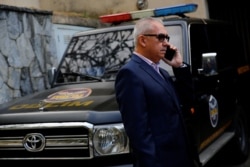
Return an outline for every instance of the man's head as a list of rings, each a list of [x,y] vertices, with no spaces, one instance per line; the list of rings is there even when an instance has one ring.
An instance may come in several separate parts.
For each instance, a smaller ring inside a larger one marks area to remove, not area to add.
[[[134,29],[133,36],[134,34],[135,51],[146,57],[152,61],[156,63],[160,61],[164,56],[166,51],[166,49],[169,44],[168,42],[169,38],[167,31],[163,24],[163,23],[160,19],[154,18],[148,17],[150,18],[144,18],[138,21],[135,26]]]

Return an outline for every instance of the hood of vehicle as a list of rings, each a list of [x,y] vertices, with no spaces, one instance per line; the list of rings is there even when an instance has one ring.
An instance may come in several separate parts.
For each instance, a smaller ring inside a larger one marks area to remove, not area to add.
[[[90,83],[80,84],[61,86],[47,90],[43,91],[17,99],[7,103],[1,104],[0,109],[0,114],[7,113],[17,113],[38,112],[43,112],[66,111],[84,111],[88,110],[95,111],[110,111],[118,109],[117,104],[115,98],[114,86],[114,82],[98,82],[96,83]]]

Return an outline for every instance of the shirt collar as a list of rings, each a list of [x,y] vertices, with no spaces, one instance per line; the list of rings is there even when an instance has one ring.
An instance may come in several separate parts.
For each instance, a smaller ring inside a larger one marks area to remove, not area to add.
[[[155,64],[158,66],[160,63],[155,63],[153,62],[149,59],[136,52],[133,52],[135,55],[139,57],[143,60],[148,64],[150,65]]]

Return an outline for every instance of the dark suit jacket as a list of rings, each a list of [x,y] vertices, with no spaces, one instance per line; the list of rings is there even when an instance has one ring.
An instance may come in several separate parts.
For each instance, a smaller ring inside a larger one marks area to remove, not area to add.
[[[116,94],[117,100],[122,117],[124,125],[136,158],[136,166],[141,167],[190,167],[189,153],[187,149],[187,138],[183,122],[180,103],[173,86],[173,81],[172,79],[166,70],[160,69],[160,71],[164,79],[149,65],[136,55],[132,55],[131,61],[122,67],[117,76],[115,84]],[[190,72],[188,68],[174,70],[177,80],[180,78],[180,81],[187,79],[186,73]]]

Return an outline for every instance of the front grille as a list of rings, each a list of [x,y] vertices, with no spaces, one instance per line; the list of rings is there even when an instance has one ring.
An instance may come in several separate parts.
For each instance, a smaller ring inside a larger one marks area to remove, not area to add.
[[[86,123],[79,122],[75,123],[70,122],[68,123],[46,123],[6,125],[0,126],[0,159],[90,159],[93,157],[92,142],[88,139],[91,138],[91,133],[93,125]]]

